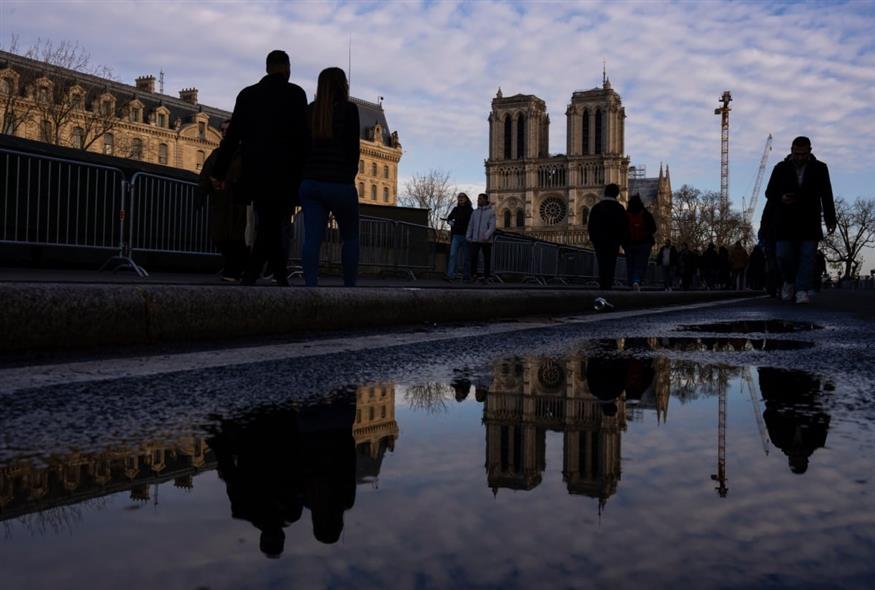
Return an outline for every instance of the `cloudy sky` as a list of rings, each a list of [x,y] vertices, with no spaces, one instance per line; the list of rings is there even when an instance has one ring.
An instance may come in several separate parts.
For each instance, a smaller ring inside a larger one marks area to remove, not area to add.
[[[404,149],[399,171],[401,191],[406,177],[435,168],[448,171],[457,185],[473,189],[483,187],[490,102],[500,86],[504,94],[531,93],[545,99],[552,120],[550,151],[565,152],[565,110],[573,91],[601,85],[603,64],[626,109],[626,148],[633,164],[644,165],[653,177],[662,161],[670,166],[674,189],[686,183],[704,190],[720,190],[720,119],[712,113],[723,90],[731,90],[730,193],[738,207],[750,194],[767,134],[776,138],[768,169],[787,153],[793,136],[810,135],[816,156],[830,164],[835,194],[849,198],[875,196],[869,177],[875,165],[875,34],[875,0],[836,2],[533,2],[451,1],[321,2],[93,1],[0,0],[0,41],[6,46],[14,33],[23,47],[41,39],[77,41],[90,51],[93,63],[109,66],[119,80],[131,83],[136,76],[165,71],[165,92],[175,95],[183,87],[196,86],[202,103],[231,110],[237,91],[260,78],[267,50],[284,47],[293,58],[293,77],[312,98],[317,74],[325,66],[347,67],[352,44],[352,93],[373,102],[382,97],[390,126],[399,133]]]

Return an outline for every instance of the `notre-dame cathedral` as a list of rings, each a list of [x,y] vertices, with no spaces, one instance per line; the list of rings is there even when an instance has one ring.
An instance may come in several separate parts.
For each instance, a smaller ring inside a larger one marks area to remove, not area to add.
[[[640,167],[630,166],[630,160],[624,151],[625,108],[605,75],[601,88],[574,92],[566,111],[567,145],[565,154],[552,155],[548,153],[550,120],[544,101],[536,96],[519,94],[505,98],[500,89],[493,100],[489,121],[489,156],[486,162],[486,186],[496,212],[499,228],[559,243],[584,245],[589,243],[586,226],[590,209],[602,196],[605,184],[616,183],[621,187],[620,200],[625,206],[630,195],[638,193],[657,221],[659,241],[667,237],[671,215],[671,184],[667,165],[664,172],[661,165],[658,178],[645,178]]]

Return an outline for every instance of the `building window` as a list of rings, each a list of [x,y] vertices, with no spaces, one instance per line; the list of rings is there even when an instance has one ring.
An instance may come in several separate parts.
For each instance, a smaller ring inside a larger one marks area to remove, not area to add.
[[[389,189],[384,187],[383,190],[383,199],[384,203],[389,203]]]
[[[377,172],[378,170],[377,165],[374,161],[371,166],[371,175],[375,177],[377,176]]]
[[[583,113],[582,126],[582,151],[583,155],[589,154],[590,148],[589,142],[590,122],[589,118],[590,116],[588,109],[584,109]]]
[[[104,154],[113,155],[114,151],[114,138],[113,134],[109,133],[105,133],[103,139],[104,143],[103,150]]]
[[[49,97],[48,88],[45,86],[40,86],[38,89],[37,100],[42,103],[46,103],[49,101]]]
[[[199,150],[197,151],[196,166],[196,170],[201,170],[203,166],[205,158],[205,154],[204,151]]]
[[[596,154],[602,154],[602,111],[599,109],[597,109],[595,115],[595,129],[594,152]]]
[[[100,104],[100,115],[107,116],[111,115],[112,111],[112,106],[110,100],[103,100]]]
[[[84,129],[77,126],[72,130],[71,137],[71,146],[78,149],[84,149]]]
[[[588,207],[584,206],[581,210],[580,219],[580,224],[582,225],[587,223],[590,210]]]
[[[512,155],[512,122],[509,114],[505,116],[504,127],[504,159],[511,159]]]
[[[504,218],[504,226],[505,228],[509,228],[511,227],[512,215],[510,211],[511,210],[505,210],[503,218]]]
[[[0,80],[0,94],[4,95],[8,95],[12,93],[12,85],[10,80],[6,77],[2,77]]]
[[[364,199],[365,197],[365,184],[360,182],[358,186],[358,195],[360,199]]]
[[[79,110],[84,110],[84,102],[83,95],[79,92],[73,92],[70,96],[70,101],[73,108]]]
[[[134,138],[132,141],[131,158],[137,160],[143,160],[143,144],[142,139],[138,138]]]
[[[389,178],[389,167],[386,165],[384,165],[383,170],[383,176],[386,180],[387,179]]]
[[[158,126],[161,128],[166,128],[167,126],[167,115],[163,113],[159,113],[157,117]]]
[[[2,133],[10,135],[14,135],[15,125],[15,119],[13,113],[7,112],[3,120],[3,129]]]
[[[516,228],[524,228],[525,220],[524,209],[518,209],[516,213]]]
[[[365,169],[365,164],[363,160],[360,160],[359,163],[359,170],[358,168],[359,173],[364,173]]]
[[[206,124],[203,122],[198,122],[198,139],[203,140],[205,140],[206,132]]]
[[[159,145],[158,158],[159,164],[166,165],[168,164],[168,145],[163,143]]]
[[[377,189],[376,185],[371,185],[371,200],[376,201],[377,199]]]
[[[526,120],[525,116],[521,114],[518,119],[517,124],[517,159],[521,159],[525,158],[525,144],[526,124]]]
[[[140,122],[141,118],[141,112],[139,108],[131,107],[129,113],[129,121],[132,123],[136,123]]]

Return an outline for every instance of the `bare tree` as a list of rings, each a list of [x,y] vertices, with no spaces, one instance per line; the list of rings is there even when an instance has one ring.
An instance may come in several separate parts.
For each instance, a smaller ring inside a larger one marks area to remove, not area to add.
[[[448,227],[444,220],[451,210],[454,204],[457,191],[456,187],[450,184],[450,173],[442,170],[432,169],[423,175],[414,174],[412,178],[405,183],[404,192],[399,200],[402,205],[407,206],[425,208],[429,210],[429,226],[437,230],[443,230]]]
[[[728,245],[738,241],[751,244],[753,234],[749,223],[745,222],[740,212],[734,211],[722,203],[718,192],[704,192],[688,185],[683,185],[679,190],[674,192],[672,198],[672,225],[671,236],[673,241],[678,244],[687,243],[692,248],[704,249],[710,242],[720,245]]]
[[[862,252],[865,247],[875,244],[875,200],[868,200],[859,197],[851,204],[840,198],[836,199],[835,204],[837,225],[834,233],[826,237],[823,243],[827,261],[835,269],[841,271],[843,278],[850,278],[858,275],[860,266],[862,262]]]
[[[109,96],[106,88],[91,82],[77,83],[70,75],[70,71],[111,79],[112,71],[104,66],[92,66],[90,54],[79,44],[67,41],[55,42],[39,39],[28,50],[18,51],[18,38],[13,36],[7,51],[43,63],[42,71],[33,72],[20,80],[18,91],[13,98],[7,97],[4,103],[4,122],[8,111],[14,122],[13,132],[22,124],[30,122],[39,126],[40,140],[58,145],[63,144],[66,133],[72,146],[87,149],[117,126],[119,121],[115,100]]]
[[[442,383],[436,382],[412,385],[407,388],[404,395],[404,399],[412,409],[422,409],[431,414],[442,413],[446,411],[447,402],[452,396],[452,390],[449,386]]]

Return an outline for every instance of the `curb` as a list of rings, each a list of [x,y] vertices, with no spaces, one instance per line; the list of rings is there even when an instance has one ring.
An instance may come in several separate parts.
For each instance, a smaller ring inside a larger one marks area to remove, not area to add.
[[[343,329],[367,329],[411,324],[493,320],[525,316],[593,313],[594,298],[605,295],[618,310],[641,309],[737,298],[755,294],[727,291],[631,293],[625,291],[442,289],[391,288],[266,288],[190,286],[156,286],[101,284],[16,283],[0,285],[0,353],[101,346],[144,344],[298,334]]]

